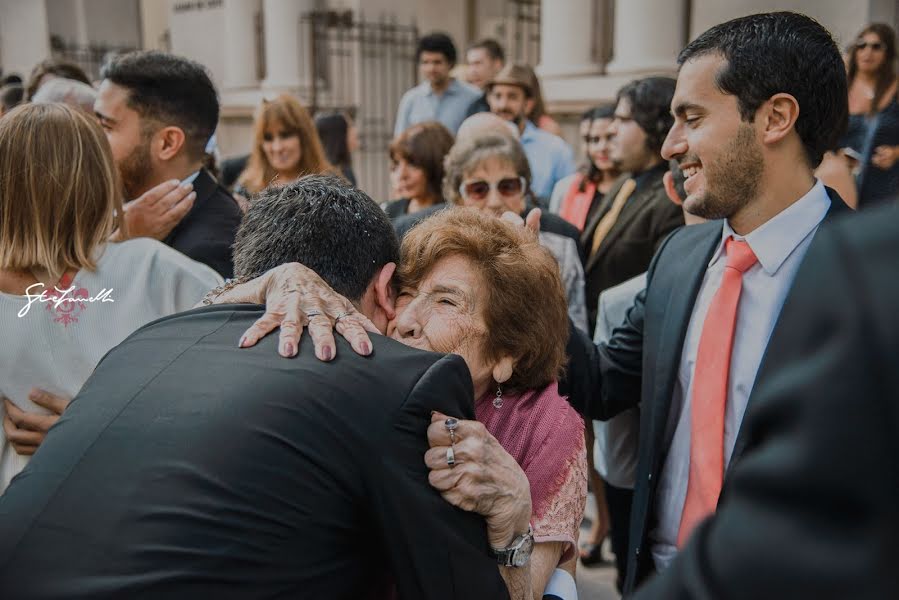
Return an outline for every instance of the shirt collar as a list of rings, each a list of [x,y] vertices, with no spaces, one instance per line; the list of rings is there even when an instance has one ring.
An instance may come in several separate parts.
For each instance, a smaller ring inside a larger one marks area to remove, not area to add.
[[[443,97],[456,94],[459,90],[461,85],[457,79],[452,78],[449,84],[445,90],[440,96]],[[427,95],[436,95],[433,90],[429,81],[424,81],[422,85],[425,89]]]
[[[196,179],[198,176],[201,170],[197,170],[184,179],[183,178],[182,183],[193,183]]]
[[[710,267],[724,256],[724,243],[730,237],[745,240],[753,251],[766,274],[773,276],[792,253],[807,236],[816,229],[826,214],[831,204],[823,183],[816,179],[816,183],[804,196],[764,224],[745,236],[740,236],[734,232],[727,221],[724,222],[721,240],[709,264]]]
[[[534,123],[529,119],[525,120],[525,125],[524,129],[521,134],[520,139],[521,141],[525,141],[525,139],[529,139],[537,134],[538,129]]]

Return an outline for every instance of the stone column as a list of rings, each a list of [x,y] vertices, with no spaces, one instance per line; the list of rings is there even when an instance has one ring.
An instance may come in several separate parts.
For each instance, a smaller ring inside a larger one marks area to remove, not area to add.
[[[259,0],[224,0],[224,65],[223,88],[228,89],[240,89],[254,87],[258,84],[257,73],[256,14],[260,11],[261,4]]]
[[[26,81],[32,68],[39,62],[50,56],[48,19],[45,0],[0,0],[0,60],[5,73],[19,73]]]
[[[607,66],[607,74],[636,74],[671,70],[675,68],[677,55],[686,43],[686,34],[687,0],[617,0],[615,5],[614,24],[614,47],[612,60]]]
[[[536,71],[543,77],[567,77],[599,74],[602,67],[595,61],[593,49],[594,44],[596,16],[594,12],[595,4],[594,0],[541,0],[540,47],[540,63]]]
[[[300,16],[316,8],[317,0],[263,0],[265,49],[266,57],[266,78],[262,85],[267,90],[296,92],[308,89],[311,78],[311,59],[309,51],[309,35],[304,35],[310,28],[300,26]]]

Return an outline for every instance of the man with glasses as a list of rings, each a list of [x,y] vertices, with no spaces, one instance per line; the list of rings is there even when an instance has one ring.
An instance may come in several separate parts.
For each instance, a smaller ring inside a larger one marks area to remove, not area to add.
[[[650,77],[629,83],[618,92],[614,119],[608,131],[612,137],[610,159],[623,174],[600,202],[595,203],[588,214],[581,240],[588,256],[585,268],[586,292],[590,332],[595,329],[597,300],[602,292],[646,271],[657,246],[672,230],[684,224],[682,211],[667,198],[662,178],[668,167],[661,157],[662,144],[673,122],[669,109],[676,82],[668,77]]]

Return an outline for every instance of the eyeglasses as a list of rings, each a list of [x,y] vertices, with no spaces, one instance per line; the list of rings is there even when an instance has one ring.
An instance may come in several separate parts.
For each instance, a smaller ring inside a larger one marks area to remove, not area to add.
[[[516,178],[504,178],[496,182],[488,182],[484,180],[475,180],[464,182],[460,185],[459,192],[462,197],[467,200],[481,201],[488,197],[491,190],[496,190],[501,196],[510,197],[521,194],[526,187],[526,179],[520,176]]]
[[[867,48],[870,48],[875,51],[879,51],[884,49],[884,44],[880,42],[870,42],[860,41],[855,44],[856,50],[863,50]]]

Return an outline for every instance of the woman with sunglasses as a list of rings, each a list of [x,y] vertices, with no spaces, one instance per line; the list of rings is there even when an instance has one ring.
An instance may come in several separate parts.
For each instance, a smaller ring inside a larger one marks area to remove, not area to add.
[[[896,55],[896,34],[890,26],[880,23],[874,23],[863,29],[850,51],[847,61],[850,118],[848,132],[842,144],[844,155],[858,158],[859,166],[857,179],[858,201],[859,209],[899,198],[899,102],[897,98]]]
[[[515,217],[524,217],[527,209],[527,198],[530,192],[531,173],[528,162],[519,142],[510,136],[499,134],[488,134],[454,145],[445,159],[446,172],[443,182],[443,194],[449,204],[473,208],[499,218],[510,212]],[[566,293],[569,316],[575,325],[585,331],[587,326],[583,270],[576,243],[568,237],[546,231],[540,231],[540,243],[552,253],[559,264],[560,272]]]
[[[586,166],[578,172],[560,180],[554,187],[550,202],[550,211],[560,216],[577,227],[579,231],[583,231],[590,209],[599,204],[606,193],[610,190],[620,173],[615,167],[609,156],[609,150],[612,137],[610,126],[614,117],[614,104],[593,108],[587,115],[584,142],[587,157]]]

